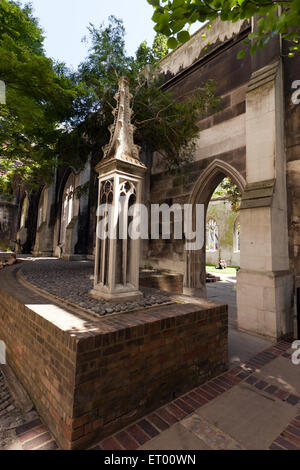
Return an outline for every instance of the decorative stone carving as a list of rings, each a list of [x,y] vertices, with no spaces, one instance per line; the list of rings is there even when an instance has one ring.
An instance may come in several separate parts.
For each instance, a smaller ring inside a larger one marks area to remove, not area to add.
[[[117,105],[113,113],[115,119],[113,124],[110,128],[111,136],[109,144],[103,147],[104,156],[102,160],[96,167],[99,177],[98,207],[106,208],[111,207],[111,215],[108,219],[110,233],[114,233],[115,237],[105,238],[99,227],[103,228],[101,223],[103,215],[97,212],[97,228],[95,265],[94,288],[90,293],[91,297],[112,301],[135,300],[143,296],[139,290],[139,255],[140,245],[139,240],[132,240],[128,238],[128,227],[130,219],[130,206],[141,201],[141,185],[146,168],[139,158],[140,148],[133,143],[134,127],[131,123],[132,111],[130,107],[132,96],[129,91],[129,84],[126,78],[122,77],[119,82],[119,90],[115,97]]]

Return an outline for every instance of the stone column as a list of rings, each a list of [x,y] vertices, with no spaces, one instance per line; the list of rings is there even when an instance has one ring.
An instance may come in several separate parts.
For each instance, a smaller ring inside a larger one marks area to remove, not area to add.
[[[246,147],[247,186],[243,195],[240,215],[241,229],[241,269],[238,274],[237,291],[238,315],[238,327],[242,330],[276,339],[292,332],[293,277],[290,271],[288,249],[286,169],[284,142],[284,109],[282,65],[280,60],[253,72],[246,97]]]
[[[119,90],[116,96],[117,106],[113,113],[115,117],[114,124],[110,127],[111,137],[109,144],[103,148],[104,156],[102,160],[96,167],[99,177],[99,186],[97,220],[94,289],[89,293],[93,298],[114,301],[136,300],[143,296],[139,290],[139,272],[140,240],[131,240],[128,236],[129,212],[130,206],[141,201],[141,185],[146,168],[139,158],[140,149],[134,143],[133,138],[134,128],[131,123],[132,111],[130,107],[131,98],[128,81],[124,77],[119,80]],[[103,219],[106,218],[110,236],[107,239],[104,235],[105,228]],[[120,224],[124,230],[120,232]],[[119,236],[123,231],[123,237]],[[122,209],[119,217],[120,208]]]

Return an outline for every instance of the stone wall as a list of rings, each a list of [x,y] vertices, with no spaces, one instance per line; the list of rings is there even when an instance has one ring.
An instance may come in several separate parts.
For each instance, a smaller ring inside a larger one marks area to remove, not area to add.
[[[15,221],[17,212],[17,208],[16,201],[11,202],[0,198],[0,251],[5,251],[10,248],[11,250],[14,246],[14,242],[16,234],[15,235],[16,229],[16,225]]]
[[[0,336],[6,343],[8,361],[28,392],[41,416],[63,449],[85,448],[92,441],[108,435],[195,386],[220,373],[226,368],[228,352],[227,345],[227,307],[203,301],[200,305],[182,305],[166,306],[132,314],[114,316],[99,322],[88,321],[55,306],[45,299],[36,299],[33,305],[25,305],[1,289],[0,296]]]
[[[182,294],[183,290],[183,275],[179,274],[171,273],[173,274],[161,272],[159,271],[155,272],[144,270],[140,272],[140,285],[149,288],[156,289],[172,293]]]

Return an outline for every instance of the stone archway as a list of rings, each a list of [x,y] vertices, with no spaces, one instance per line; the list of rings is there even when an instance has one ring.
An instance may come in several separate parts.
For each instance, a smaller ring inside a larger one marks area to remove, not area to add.
[[[215,159],[202,173],[196,183],[193,191],[188,202],[194,207],[198,204],[203,204],[205,207],[205,219],[208,205],[211,197],[215,189],[225,177],[229,177],[238,187],[242,195],[246,186],[246,181],[242,175],[231,165],[221,160]],[[194,295],[203,297],[207,297],[206,286],[206,275],[205,262],[206,256],[205,243],[201,250],[186,252],[186,270],[184,284],[184,293],[188,295]],[[195,212],[193,209],[193,220],[195,216]]]
[[[55,256],[62,257],[63,259],[70,260],[75,257],[75,247],[78,240],[78,226],[79,204],[79,200],[75,195],[75,191],[80,183],[80,174],[76,174],[70,168],[65,174],[61,182],[58,200],[59,210],[56,222],[55,230],[54,251]]]

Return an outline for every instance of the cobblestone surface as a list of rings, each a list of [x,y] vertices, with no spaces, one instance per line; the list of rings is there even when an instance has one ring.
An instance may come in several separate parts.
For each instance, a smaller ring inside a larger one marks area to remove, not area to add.
[[[150,307],[168,303],[170,302],[170,298],[166,295],[160,294],[145,294],[141,300],[133,302],[113,303],[93,299],[87,294],[93,287],[93,281],[91,277],[93,274],[93,263],[88,261],[82,261],[70,262],[54,259],[53,260],[47,259],[48,260],[24,261],[21,271],[25,280],[34,286],[45,291],[62,300],[88,310],[94,315],[101,316],[135,310],[145,307]]]
[[[13,398],[7,386],[3,373],[0,368],[0,451],[6,448],[10,445],[15,442],[16,438],[16,430],[21,426],[37,418],[37,414],[34,410],[27,413],[23,413],[18,407]]]

